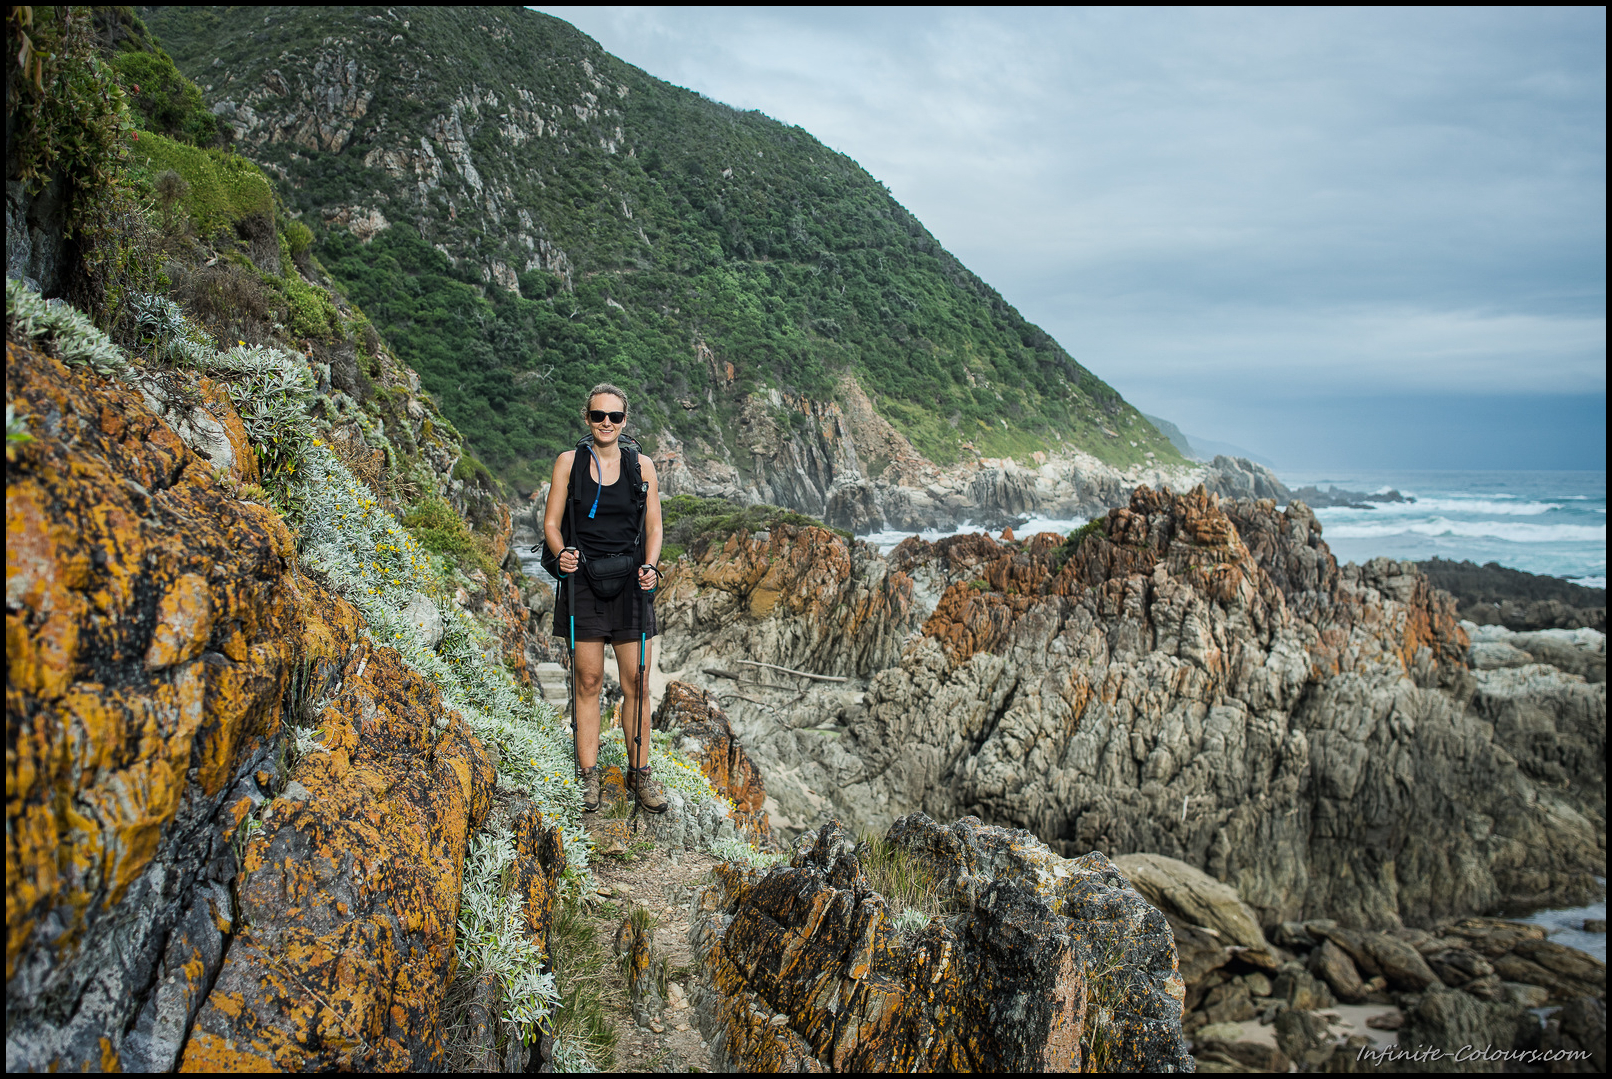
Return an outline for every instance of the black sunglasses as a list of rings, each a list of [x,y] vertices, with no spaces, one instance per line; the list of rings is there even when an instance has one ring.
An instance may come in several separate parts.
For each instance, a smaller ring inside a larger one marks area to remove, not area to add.
[[[619,425],[624,421],[627,414],[623,411],[617,411],[607,412],[599,410],[591,410],[587,413],[590,423],[601,423],[608,419],[611,423]]]

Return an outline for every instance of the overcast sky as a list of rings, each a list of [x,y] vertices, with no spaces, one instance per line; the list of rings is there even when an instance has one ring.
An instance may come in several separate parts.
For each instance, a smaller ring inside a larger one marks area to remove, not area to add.
[[[1137,406],[1202,437],[1236,443],[1288,467],[1605,467],[1605,9],[1488,8],[1279,10],[741,9],[546,8],[652,75],[800,127],[866,167],[960,259]]]

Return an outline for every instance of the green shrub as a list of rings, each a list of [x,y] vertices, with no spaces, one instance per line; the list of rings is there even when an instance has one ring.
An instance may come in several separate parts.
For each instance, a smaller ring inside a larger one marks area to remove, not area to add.
[[[180,73],[166,52],[130,51],[116,54],[111,65],[130,94],[132,108],[146,129],[192,145],[205,146],[215,141],[218,134],[216,117],[207,110],[199,88]]]
[[[1096,535],[1103,535],[1106,522],[1106,514],[1090,520],[1069,534],[1065,541],[1054,554],[1053,561],[1055,567],[1060,567],[1077,552],[1088,537]]]
[[[314,239],[311,229],[305,224],[295,219],[286,222],[283,227],[283,233],[287,242],[288,250],[291,256],[299,259],[307,254],[313,245]]]
[[[818,519],[776,506],[761,504],[741,507],[722,499],[704,499],[687,495],[679,495],[662,501],[663,524],[666,544],[663,548],[663,559],[671,557],[666,552],[674,547],[679,555],[694,546],[697,539],[706,542],[721,540],[741,530],[753,533],[787,525],[797,527],[827,527]],[[851,539],[851,533],[842,529],[829,529],[844,538]]]
[[[182,203],[202,235],[211,235],[226,227],[232,230],[249,217],[272,217],[274,211],[273,192],[269,180],[258,166],[245,158],[216,149],[203,149],[154,132],[140,132],[132,156],[135,163],[142,165],[153,179],[169,169],[183,178],[189,188]]]
[[[459,514],[440,498],[428,498],[413,506],[401,522],[424,548],[434,553],[448,556],[466,565],[478,565],[482,559],[490,562],[484,547]]]
[[[161,265],[154,234],[144,217],[126,173],[129,147],[138,139],[124,93],[111,68],[99,56],[90,7],[23,7],[8,8],[8,69],[6,94],[8,177],[36,193],[52,182],[60,182],[66,236],[75,241],[74,258],[59,268],[68,297],[104,329],[111,329],[119,317],[125,295],[132,291],[149,291]]]
[[[335,308],[326,292],[307,284],[296,272],[289,272],[281,279],[288,305],[288,324],[292,333],[297,337],[328,341],[340,334],[340,322]]]
[[[490,490],[496,490],[497,484],[490,470],[471,453],[465,452],[455,465],[452,474],[454,478],[468,484],[478,485]]]

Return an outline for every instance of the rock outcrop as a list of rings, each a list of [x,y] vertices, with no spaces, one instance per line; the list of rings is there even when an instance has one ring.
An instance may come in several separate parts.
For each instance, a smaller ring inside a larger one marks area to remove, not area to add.
[[[872,888],[856,840],[835,822],[801,838],[788,865],[764,873],[729,862],[717,870],[717,882],[694,897],[690,932],[700,973],[691,1001],[719,1068],[749,1071],[974,1071],[1191,1070],[1180,1032],[1181,982],[1167,925],[1100,853],[1065,861],[1026,833],[982,826],[970,818],[945,827],[917,814],[895,823],[886,839],[933,875],[938,897],[955,912],[931,917],[922,928],[898,929],[887,899]]]
[[[1528,573],[1492,562],[1480,566],[1475,563],[1434,558],[1417,564],[1435,585],[1453,595],[1462,617],[1481,625],[1503,626],[1516,631],[1592,628],[1604,633],[1606,629],[1606,589],[1586,587],[1560,578]]]
[[[973,456],[945,468],[925,459],[894,428],[867,409],[868,422],[847,423],[837,403],[820,404],[802,398],[798,407],[818,420],[803,432],[767,426],[773,437],[747,443],[751,469],[741,473],[712,454],[693,464],[679,445],[662,434],[664,449],[656,458],[664,493],[726,498],[735,502],[776,504],[821,518],[827,525],[860,534],[885,530],[911,531],[948,530],[970,524],[992,528],[1019,526],[1026,518],[1075,519],[1101,515],[1139,485],[1168,485],[1183,489],[1199,484],[1227,498],[1270,498],[1286,503],[1289,492],[1270,470],[1242,458],[1217,457],[1209,464],[1111,466],[1084,452],[1035,453],[1029,462]],[[863,462],[888,461],[880,472],[865,471]],[[854,385],[841,391],[853,399],[863,392]]]
[[[1235,887],[1264,927],[1315,916],[1380,930],[1513,904],[1571,904],[1597,894],[1604,865],[1604,686],[1555,669],[1548,694],[1510,687],[1521,668],[1472,673],[1453,606],[1407,563],[1336,564],[1307,507],[1138,488],[1128,503],[1069,541],[1046,534],[1011,543],[976,535],[904,542],[887,557],[821,530],[783,527],[690,552],[668,576],[661,601],[664,667],[718,696],[766,779],[774,826],[792,834],[834,816],[877,827],[918,809],[942,819],[965,814],[1027,829],[1067,855],[1094,849],[1162,853]],[[735,656],[849,680],[828,686],[770,672],[724,679]]]
[[[771,831],[765,807],[766,789],[762,776],[733,732],[725,712],[708,692],[686,683],[673,681],[667,687],[652,720],[652,729],[673,731],[678,751],[698,765],[716,791],[734,802],[735,822],[760,839],[766,839]]]
[[[8,343],[7,399],[30,420],[32,439],[8,455],[7,1055],[11,1068],[434,1067],[443,1059],[437,1018],[447,986],[465,842],[487,811],[494,773],[486,752],[426,682],[403,667],[396,653],[365,641],[357,611],[296,569],[292,534],[273,511],[235,498],[215,464],[186,445],[133,389]]]
[[[487,815],[494,781],[492,762],[456,713],[445,715],[436,687],[404,667],[395,652],[354,641],[330,705],[309,719],[324,746],[299,760],[276,798],[262,807],[261,830],[245,843],[235,888],[238,905],[234,939],[197,1018],[180,1065],[184,1071],[232,1072],[268,1063],[283,1071],[348,1067],[395,1071],[442,1061],[444,1049],[438,1019],[451,970],[461,876],[468,838]]]

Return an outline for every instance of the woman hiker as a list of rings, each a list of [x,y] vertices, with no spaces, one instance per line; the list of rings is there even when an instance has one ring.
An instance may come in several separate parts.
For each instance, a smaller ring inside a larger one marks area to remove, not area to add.
[[[657,630],[650,593],[658,580],[657,564],[663,541],[662,517],[656,473],[652,460],[621,434],[629,411],[625,393],[612,384],[599,384],[589,394],[582,414],[590,435],[556,459],[544,515],[544,539],[563,582],[555,605],[554,634],[574,642],[572,709],[577,762],[581,772],[584,812],[597,811],[600,803],[600,780],[597,762],[600,731],[600,695],[606,642],[614,648],[624,693],[620,712],[629,762],[627,785],[644,811],[663,814],[668,807],[663,787],[652,777],[648,760],[651,738],[646,675]]]

